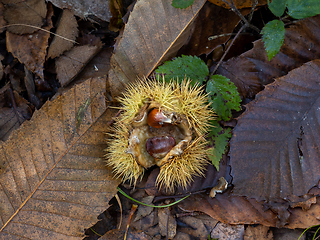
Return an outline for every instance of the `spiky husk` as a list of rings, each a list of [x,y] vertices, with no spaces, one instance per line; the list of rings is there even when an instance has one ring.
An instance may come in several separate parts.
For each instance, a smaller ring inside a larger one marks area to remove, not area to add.
[[[177,113],[179,115],[186,117],[189,125],[197,134],[199,138],[191,143],[180,156],[176,156],[171,159],[160,168],[160,173],[157,179],[157,186],[165,188],[170,191],[174,190],[176,186],[181,186],[185,188],[192,180],[194,176],[203,175],[205,167],[208,163],[205,149],[206,141],[202,138],[209,126],[209,120],[213,118],[214,114],[212,110],[208,107],[207,96],[203,94],[203,89],[197,85],[191,86],[189,80],[185,80],[180,83],[173,81],[166,83],[161,79],[156,80],[144,79],[128,86],[127,90],[119,100],[122,105],[122,113],[117,120],[113,135],[106,153],[107,164],[112,167],[117,177],[121,177],[123,182],[128,180],[133,184],[144,174],[144,168],[138,164],[133,155],[125,152],[129,143],[128,139],[133,126],[131,124],[133,120],[138,114],[143,106],[147,103],[156,103],[164,110]]]
[[[188,186],[195,176],[204,176],[204,171],[206,166],[209,163],[206,156],[206,148],[207,142],[203,138],[199,138],[189,146],[185,150],[182,155],[174,157],[160,168],[160,172],[157,178],[156,183],[158,187],[163,189],[169,192],[174,192],[175,188],[180,186],[184,188]]]
[[[112,133],[107,134],[112,138],[109,141],[109,145],[107,149],[107,152],[105,156],[107,160],[107,165],[113,168],[114,173],[117,178],[122,178],[123,183],[128,180],[131,184],[135,184],[138,179],[143,176],[144,168],[138,164],[134,158],[131,154],[125,152],[128,146],[129,133],[129,129],[125,125],[120,122],[117,122]]]

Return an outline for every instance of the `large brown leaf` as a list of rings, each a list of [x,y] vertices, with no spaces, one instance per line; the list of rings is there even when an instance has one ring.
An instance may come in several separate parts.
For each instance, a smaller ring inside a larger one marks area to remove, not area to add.
[[[109,78],[111,89],[111,93],[115,96],[119,95],[125,85],[139,77],[148,76],[155,68],[160,63],[176,53],[185,42],[189,36],[193,20],[205,2],[205,0],[195,0],[192,6],[185,9],[177,9],[171,6],[171,0],[165,0],[161,1],[155,0],[142,0],[137,1],[126,25],[121,39],[117,43],[116,50],[110,61],[111,67],[109,74]]]
[[[107,208],[109,199],[114,196],[118,183],[109,176],[110,170],[106,169],[105,164],[101,158],[105,147],[105,133],[108,127],[107,123],[112,117],[112,111],[107,108],[104,95],[106,90],[106,78],[94,78],[76,86],[64,94],[59,96],[54,100],[46,103],[41,109],[35,113],[31,121],[26,122],[4,143],[0,147],[0,222],[1,228],[0,239],[81,239],[84,233],[84,229],[89,227],[97,221],[96,217]]]
[[[276,201],[280,199],[288,199],[306,194],[313,186],[317,185],[320,178],[320,156],[319,145],[320,127],[319,123],[320,97],[320,60],[316,60],[306,64],[299,68],[292,71],[284,77],[278,79],[272,84],[268,85],[264,91],[256,96],[256,100],[249,103],[246,112],[240,117],[232,138],[230,152],[234,190],[234,194],[262,200]]]

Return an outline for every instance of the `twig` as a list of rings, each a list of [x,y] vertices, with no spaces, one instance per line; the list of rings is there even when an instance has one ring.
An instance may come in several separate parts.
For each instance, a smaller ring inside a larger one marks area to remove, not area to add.
[[[11,25],[6,25],[2,27],[0,27],[0,29],[5,28],[7,28],[13,26],[22,26],[29,27],[43,31],[54,35],[55,36],[59,37],[67,41],[77,44],[79,44],[78,42],[71,40],[58,34],[54,33],[50,31],[39,27],[26,24],[9,24]]]
[[[226,0],[221,0],[224,2],[229,6],[231,10],[235,12],[241,19],[245,24],[247,26],[251,28],[257,32],[260,33],[260,29],[253,25],[248,22],[248,21],[240,12],[236,7],[233,1],[234,0],[230,0],[230,2]]]
[[[210,77],[215,73],[225,57],[229,51],[234,42],[241,32],[243,31],[246,26],[247,25],[243,25],[240,29],[236,35],[232,40],[230,44],[226,50],[216,66],[215,66],[214,70],[210,73]]]

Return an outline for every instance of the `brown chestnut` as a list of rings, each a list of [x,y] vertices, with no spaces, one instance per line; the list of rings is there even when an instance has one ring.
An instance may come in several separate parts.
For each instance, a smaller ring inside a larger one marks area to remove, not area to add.
[[[173,137],[169,136],[158,136],[150,138],[149,138],[146,143],[146,148],[148,153],[153,157],[158,159],[161,158],[165,157],[170,150],[176,145],[175,139]]]
[[[161,127],[166,125],[167,123],[171,123],[171,120],[162,113],[161,110],[154,108],[148,115],[147,122],[149,126],[156,128],[161,128]]]

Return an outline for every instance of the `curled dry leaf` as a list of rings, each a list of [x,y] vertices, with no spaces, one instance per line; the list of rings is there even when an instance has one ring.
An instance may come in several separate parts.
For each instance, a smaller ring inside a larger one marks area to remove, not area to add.
[[[99,45],[93,46],[88,45],[82,46],[78,46],[74,47],[56,60],[56,67],[57,77],[61,85],[61,86],[65,86],[73,80],[81,71],[92,58],[100,51],[101,47],[101,42]]]
[[[137,76],[141,77],[150,75],[157,65],[175,54],[184,43],[188,39],[193,21],[201,8],[205,2],[204,0],[195,0],[192,6],[183,10],[175,8],[171,6],[171,0],[165,0],[161,1],[155,0],[141,0],[136,3],[129,17],[128,23],[126,25],[121,39],[118,40],[115,52],[110,61],[111,67],[109,74],[109,79],[112,96],[118,96],[126,85],[132,81],[136,80]]]
[[[8,24],[8,25],[17,24],[24,24],[31,25],[36,27],[40,27],[44,24],[47,12],[47,5],[45,0],[29,0],[21,1],[13,0],[15,1],[8,0],[4,0],[1,2],[5,5],[4,17]],[[32,33],[38,30],[34,27],[20,26],[12,26],[7,28],[9,31],[16,34],[21,34]]]
[[[77,21],[75,17],[71,12],[70,10],[66,9],[64,9],[59,21],[56,33],[58,35],[55,35],[53,40],[49,48],[47,58],[52,58],[52,59],[59,56],[64,52],[71,49],[73,45],[73,42],[70,42],[75,40],[78,35],[78,26]],[[71,41],[67,41],[67,40],[60,37],[61,36],[70,40]]]
[[[246,112],[238,119],[238,124],[234,130],[231,142],[230,154],[234,189],[234,194],[262,200],[275,201],[291,198],[291,196],[303,196],[314,186],[318,184],[320,177],[319,150],[320,121],[319,123],[320,97],[319,77],[320,71],[320,60],[314,60],[292,71],[286,76],[276,80],[273,84],[268,85],[264,91],[256,96],[256,100],[249,103]]]
[[[0,146],[0,164],[2,171],[0,175],[1,228],[0,233],[0,239],[13,239],[17,236],[29,239],[82,239],[85,229],[97,222],[97,216],[107,208],[109,200],[115,195],[118,182],[110,177],[111,171],[105,167],[102,157],[106,146],[105,133],[108,129],[108,123],[111,119],[115,111],[107,109],[104,95],[106,90],[106,78],[94,78],[76,86],[64,94],[59,96],[54,101],[48,101],[40,110],[35,112],[31,121],[27,121],[13,134],[11,138]],[[80,126],[76,127],[77,113],[90,97],[92,101],[85,111]]]
[[[42,79],[44,78],[43,71],[43,65],[45,61],[46,54],[46,50],[48,46],[48,40],[50,36],[50,33],[38,30],[32,34],[24,35],[20,35],[12,33],[7,31],[6,34],[6,43],[8,52],[11,52],[15,58],[16,58],[27,67],[27,69],[38,75]],[[53,14],[53,10],[52,6],[48,9],[47,22],[47,26],[43,28],[49,31],[52,27],[52,23],[51,18]]]

